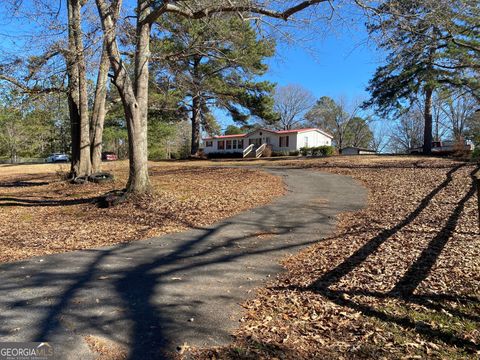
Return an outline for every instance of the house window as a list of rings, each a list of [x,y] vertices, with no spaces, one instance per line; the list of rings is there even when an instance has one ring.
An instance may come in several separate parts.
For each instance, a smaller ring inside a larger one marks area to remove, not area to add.
[[[233,149],[237,149],[237,140],[232,140],[232,147]]]
[[[206,146],[207,147],[213,147],[213,141],[209,140],[205,142]]]
[[[225,142],[222,140],[223,141],[218,141],[217,146],[218,150],[224,150],[225,146]]]
[[[243,138],[242,140],[238,140],[238,149],[243,149]]]
[[[279,139],[279,147],[289,147],[289,136],[280,136]]]
[[[232,149],[232,142],[231,140],[227,140],[226,143],[226,149],[228,150]]]
[[[308,144],[308,136],[306,136],[305,138],[304,136],[304,141],[305,147],[306,147],[310,146]]]

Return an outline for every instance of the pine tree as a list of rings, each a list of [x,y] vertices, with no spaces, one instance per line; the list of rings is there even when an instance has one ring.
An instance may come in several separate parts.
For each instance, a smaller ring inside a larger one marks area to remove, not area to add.
[[[173,15],[168,15],[161,19],[163,32],[157,34],[152,47],[153,56],[155,60],[155,54],[163,54],[164,59],[156,70],[157,81],[170,77],[170,82],[176,91],[183,93],[183,103],[188,109],[191,115],[192,129],[191,154],[195,155],[199,149],[201,128],[213,134],[219,130],[212,113],[213,108],[222,109],[228,112],[234,121],[245,124],[251,116],[270,118],[274,116],[271,94],[275,86],[267,81],[256,82],[254,78],[266,73],[267,67],[263,61],[274,54],[274,43],[258,38],[251,25],[235,16],[220,15],[203,21],[193,21]]]
[[[466,83],[471,75],[467,69],[449,66],[454,58],[453,44],[443,18],[439,18],[439,8],[433,9],[430,3],[418,0],[409,0],[403,1],[391,0],[384,3],[379,7],[379,11],[384,14],[388,14],[376,23],[369,25],[369,31],[371,35],[382,35],[382,40],[378,46],[388,51],[386,64],[378,68],[367,89],[371,94],[371,99],[364,105],[375,106],[383,115],[392,112],[399,114],[408,109],[416,98],[422,95],[424,103],[424,137],[423,151],[426,155],[431,153],[432,140],[432,99],[435,91],[443,87],[461,87]]]

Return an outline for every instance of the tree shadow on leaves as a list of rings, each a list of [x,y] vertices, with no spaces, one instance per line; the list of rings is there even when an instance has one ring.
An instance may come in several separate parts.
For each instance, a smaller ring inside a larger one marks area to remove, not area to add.
[[[476,322],[480,327],[480,317],[476,314],[466,313],[453,306],[448,306],[447,302],[460,303],[479,307],[480,300],[474,296],[435,293],[431,294],[414,294],[415,290],[429,275],[439,256],[453,234],[467,202],[474,197],[476,191],[473,177],[480,167],[475,168],[470,174],[473,183],[448,216],[444,226],[440,229],[419,256],[395,285],[391,291],[385,293],[362,290],[334,290],[330,288],[336,284],[345,276],[357,268],[384,243],[395,234],[413,221],[423,211],[428,211],[428,206],[434,197],[451,183],[453,174],[464,165],[460,165],[451,169],[446,175],[445,180],[429,193],[421,202],[417,208],[402,221],[392,228],[383,231],[366,243],[340,264],[323,275],[306,288],[291,287],[291,289],[303,291],[311,291],[320,295],[339,305],[349,308],[366,316],[412,330],[432,341],[441,341],[452,346],[459,347],[472,354],[480,351],[480,345],[470,340],[433,326],[423,321],[417,321],[408,316],[395,315],[379,307],[363,303],[358,299],[352,299],[358,296],[366,296],[378,299],[396,299],[402,301],[407,305],[412,304],[420,305],[434,312],[445,312],[461,321],[462,319]]]

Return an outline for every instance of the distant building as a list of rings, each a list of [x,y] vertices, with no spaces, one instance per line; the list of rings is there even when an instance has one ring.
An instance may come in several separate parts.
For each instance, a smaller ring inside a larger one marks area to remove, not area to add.
[[[364,148],[356,147],[345,147],[340,151],[341,155],[374,155],[378,153],[374,150]]]

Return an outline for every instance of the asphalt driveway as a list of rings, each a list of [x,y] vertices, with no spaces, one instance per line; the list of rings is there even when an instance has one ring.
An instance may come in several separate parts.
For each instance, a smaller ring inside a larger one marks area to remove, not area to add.
[[[366,190],[351,178],[314,171],[282,168],[268,170],[285,178],[289,193],[269,205],[246,212],[209,227],[111,247],[60,254],[0,265],[0,341],[48,341],[53,343],[59,359],[85,359],[94,358],[83,338],[87,335],[96,335],[113,340],[128,347],[130,359],[150,359],[165,358],[180,345],[217,345],[230,342],[230,332],[237,327],[241,312],[240,303],[254,294],[254,288],[262,285],[268,277],[282,271],[278,261],[283,257],[313,243],[320,241],[334,230],[336,213],[362,208],[366,200]]]

